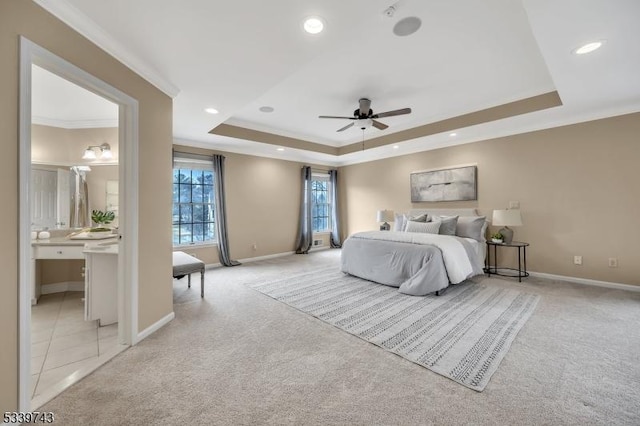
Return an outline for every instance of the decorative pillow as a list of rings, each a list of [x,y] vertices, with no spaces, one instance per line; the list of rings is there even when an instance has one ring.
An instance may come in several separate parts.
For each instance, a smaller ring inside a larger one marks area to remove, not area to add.
[[[471,238],[481,242],[485,241],[484,240],[483,230],[486,220],[486,216],[462,216],[458,218],[456,230],[455,235],[462,237]]]
[[[402,229],[406,231],[406,227],[408,222],[410,221],[423,223],[428,221],[429,218],[427,214],[425,214],[427,213],[415,216],[403,215],[404,222],[404,226]]]
[[[405,232],[413,232],[434,234],[438,234],[441,225],[441,221],[427,222],[408,221]]]
[[[439,230],[439,234],[444,235],[449,235],[456,236],[456,227],[458,219],[458,216],[433,216],[433,220],[436,221],[438,220],[442,222]]]
[[[394,224],[392,230],[395,231],[403,231],[405,227],[405,223],[406,219],[405,220],[406,215],[405,214],[395,213],[394,218]]]

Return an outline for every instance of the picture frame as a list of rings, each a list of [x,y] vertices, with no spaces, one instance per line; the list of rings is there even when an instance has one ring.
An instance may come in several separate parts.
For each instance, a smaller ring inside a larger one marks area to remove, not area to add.
[[[416,172],[410,173],[411,199],[411,203],[424,202],[467,201],[477,200],[477,166],[467,166],[433,170]]]

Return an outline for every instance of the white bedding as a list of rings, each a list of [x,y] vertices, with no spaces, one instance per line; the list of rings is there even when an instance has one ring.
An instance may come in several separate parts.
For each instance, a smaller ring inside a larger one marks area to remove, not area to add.
[[[369,231],[355,234],[349,238],[390,241],[426,245],[433,245],[441,250],[443,259],[447,274],[451,283],[456,284],[461,282],[474,275],[478,274],[478,270],[482,271],[483,263],[482,259],[479,255],[478,250],[479,242],[469,238],[454,237],[446,235],[407,232],[379,231]],[[471,247],[471,255],[465,247],[463,241],[468,243]]]

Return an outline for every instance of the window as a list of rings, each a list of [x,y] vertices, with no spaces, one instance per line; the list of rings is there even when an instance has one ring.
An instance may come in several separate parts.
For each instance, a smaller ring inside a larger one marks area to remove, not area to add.
[[[312,208],[312,228],[313,232],[330,232],[332,227],[331,218],[330,187],[329,177],[325,175],[314,175],[312,177]]]
[[[173,235],[173,245],[198,244],[216,241],[214,207],[215,203],[213,181],[214,177],[212,170],[188,169],[182,167],[173,169],[173,219],[172,223]]]

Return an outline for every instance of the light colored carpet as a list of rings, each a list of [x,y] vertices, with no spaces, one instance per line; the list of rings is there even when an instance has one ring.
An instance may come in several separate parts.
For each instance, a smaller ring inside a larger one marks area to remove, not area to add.
[[[175,319],[153,335],[124,352],[39,410],[54,412],[59,425],[469,425],[640,425],[640,293],[529,278],[520,283],[513,279],[479,278],[476,282],[490,288],[512,288],[542,296],[535,311],[520,333],[486,389],[480,394],[283,304],[278,303],[246,286],[324,267],[333,268],[339,265],[340,250],[327,250],[306,255],[298,255],[206,271],[204,300],[195,286],[188,290],[184,279],[174,283]]]
[[[254,289],[365,340],[477,391],[483,390],[507,353],[512,342],[534,310],[540,297],[512,289],[490,288],[469,282],[451,287],[441,296],[430,295],[419,297],[402,294],[395,288],[375,283],[344,274],[337,268],[326,268],[288,277],[274,281],[249,285]]]

